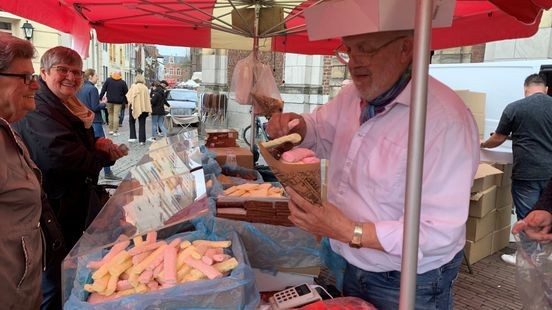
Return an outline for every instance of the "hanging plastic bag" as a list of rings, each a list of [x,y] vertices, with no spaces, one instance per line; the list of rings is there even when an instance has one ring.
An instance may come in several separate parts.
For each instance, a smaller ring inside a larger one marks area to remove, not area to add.
[[[552,243],[540,243],[530,239],[526,236],[524,232],[520,232],[516,237],[517,242],[516,269],[516,282],[522,303],[527,310],[538,309],[552,309]]]
[[[236,101],[240,104],[245,105],[251,105],[251,90],[254,84],[254,72],[255,64],[257,61],[254,56],[254,53],[251,53],[245,58],[238,61],[234,69],[232,76],[230,91],[230,97]]]
[[[255,114],[269,117],[276,112],[282,112],[284,103],[281,99],[281,96],[273,75],[273,71],[269,65],[257,63],[255,67],[254,85],[251,91]]]

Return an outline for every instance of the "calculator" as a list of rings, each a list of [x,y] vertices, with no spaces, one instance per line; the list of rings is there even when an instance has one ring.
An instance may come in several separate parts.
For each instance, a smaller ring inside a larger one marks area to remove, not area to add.
[[[312,289],[308,284],[303,284],[275,293],[270,299],[273,309],[287,309],[299,307],[322,299],[316,290]]]

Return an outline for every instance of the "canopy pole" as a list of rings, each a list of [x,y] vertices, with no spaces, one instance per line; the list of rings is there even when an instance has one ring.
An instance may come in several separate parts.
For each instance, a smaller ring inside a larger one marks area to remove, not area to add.
[[[260,10],[260,6],[257,2],[255,5],[255,14],[253,34],[253,53],[255,62],[259,61],[259,24]],[[256,140],[255,142],[257,129],[256,122],[256,117],[255,108],[252,101],[251,106],[251,113],[250,148],[251,152],[254,153]],[[256,83],[255,66],[253,66],[253,82]]]
[[[420,210],[422,186],[426,115],[427,109],[427,81],[428,77],[431,33],[432,7],[432,0],[417,0],[416,5],[413,60],[411,105],[409,123],[408,153],[405,202],[405,215],[404,220],[402,261],[400,289],[400,310],[414,309],[416,293],[416,284],[419,238]]]

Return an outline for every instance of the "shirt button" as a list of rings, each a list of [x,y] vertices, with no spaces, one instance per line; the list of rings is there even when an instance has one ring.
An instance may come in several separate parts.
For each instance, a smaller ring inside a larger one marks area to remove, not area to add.
[[[347,161],[346,163],[346,167],[350,167],[351,165],[351,161]]]
[[[344,191],[343,190],[339,190],[339,194],[342,195],[344,194]]]

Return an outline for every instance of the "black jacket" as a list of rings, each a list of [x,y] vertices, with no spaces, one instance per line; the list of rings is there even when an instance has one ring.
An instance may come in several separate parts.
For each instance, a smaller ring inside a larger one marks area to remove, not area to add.
[[[166,96],[165,90],[161,87],[157,87],[152,93],[151,95],[152,115],[165,115],[166,113],[164,108],[165,104],[166,106],[170,106],[167,101]]]
[[[110,77],[105,82],[102,87],[100,94],[100,98],[103,98],[107,91],[107,99],[108,103],[123,104],[127,104],[126,96],[125,96],[128,91],[128,87],[125,81],[121,79],[117,80]]]
[[[36,110],[27,114],[24,118],[13,125],[25,142],[29,150],[31,157],[43,173],[43,187],[48,196],[49,201],[61,225],[66,243],[70,249],[81,235],[84,228],[87,215],[91,190],[97,183],[99,173],[103,166],[112,164],[109,159],[109,154],[95,149],[95,140],[92,128],[86,129],[82,121],[71,113],[63,104],[48,88],[44,81],[39,80],[40,87],[35,96]]]

